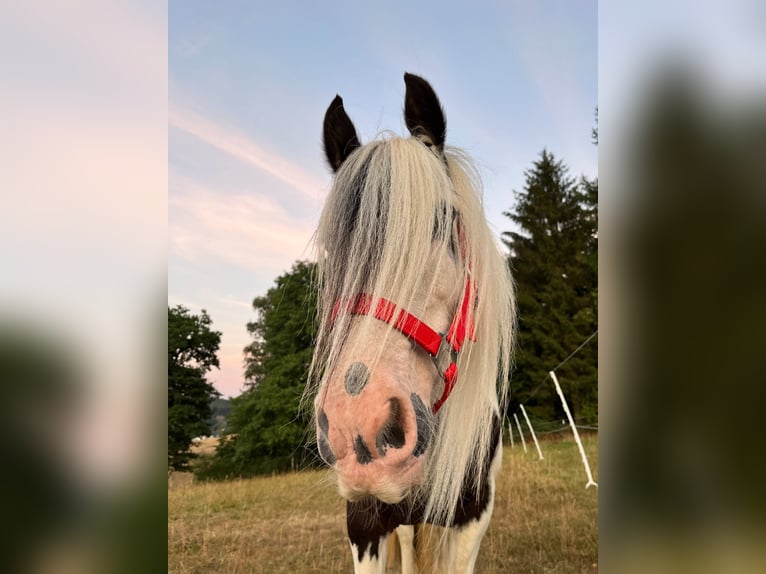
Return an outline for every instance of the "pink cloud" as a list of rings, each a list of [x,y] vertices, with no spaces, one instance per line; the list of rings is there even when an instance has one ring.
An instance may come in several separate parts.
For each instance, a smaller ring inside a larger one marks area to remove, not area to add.
[[[247,136],[231,128],[223,126],[187,109],[171,104],[168,111],[170,125],[197,137],[208,144],[267,173],[298,191],[314,202],[328,187],[328,181],[308,172],[298,165],[270,151]]]
[[[171,174],[171,192],[169,200],[170,219],[169,230],[171,252],[189,261],[201,264],[212,261],[223,261],[246,269],[281,271],[288,268],[297,259],[311,257],[311,240],[317,221],[306,217],[296,217],[267,196],[254,192],[222,192],[207,188],[180,176]]]

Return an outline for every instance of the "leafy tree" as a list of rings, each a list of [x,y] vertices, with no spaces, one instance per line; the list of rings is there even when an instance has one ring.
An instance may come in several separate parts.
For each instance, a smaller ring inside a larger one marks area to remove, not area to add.
[[[211,415],[209,422],[211,429],[211,434],[218,436],[225,430],[226,421],[231,410],[231,403],[230,399],[216,398],[211,402]]]
[[[228,476],[243,476],[280,471],[303,466],[316,457],[304,449],[307,429],[310,423],[307,414],[301,412],[300,403],[313,351],[317,297],[313,280],[315,264],[306,262],[296,262],[290,271],[276,279],[276,284],[264,296],[255,298],[252,304],[257,318],[246,326],[254,341],[244,349],[246,389],[242,395],[233,399],[226,429],[227,437],[221,444],[212,460],[197,474],[202,478],[220,478]]]
[[[219,348],[221,333],[210,329],[212,321],[204,309],[199,315],[194,315],[186,308],[180,305],[172,308],[168,307],[168,465],[171,470],[182,470],[188,468],[188,464],[194,455],[188,451],[193,437],[210,433],[211,401],[220,395],[205,378],[205,374],[214,367],[219,367],[219,362],[216,354]]]
[[[531,168],[525,172],[526,182],[523,191],[515,193],[517,201],[515,210],[503,213],[520,227],[519,232],[503,232],[503,239],[510,250],[509,261],[516,281],[519,316],[519,346],[511,387],[514,400],[525,403],[527,410],[537,418],[547,421],[563,418],[563,410],[549,380],[543,384],[549,370],[555,367],[597,329],[597,182],[583,179],[579,184],[568,175],[568,167],[544,149]],[[566,362],[557,373],[576,419],[585,422],[594,422],[597,416],[597,346],[591,343]]]

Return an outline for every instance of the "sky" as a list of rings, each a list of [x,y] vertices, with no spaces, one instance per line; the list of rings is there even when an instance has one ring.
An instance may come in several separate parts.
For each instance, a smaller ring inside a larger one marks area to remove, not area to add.
[[[405,70],[428,79],[441,100],[447,119],[447,143],[461,147],[473,157],[483,177],[485,213],[498,238],[512,223],[501,214],[514,206],[514,192],[523,189],[525,172],[545,148],[567,163],[572,177],[597,176],[597,150],[590,140],[597,100],[597,6],[595,1],[473,2],[469,8],[450,2],[389,2],[385,4],[358,2],[209,2],[170,0],[168,16],[168,305],[184,305],[195,313],[205,308],[222,336],[219,357],[221,367],[207,376],[225,397],[239,395],[243,386],[243,349],[251,340],[245,324],[255,318],[251,305],[254,297],[264,295],[277,277],[290,269],[294,261],[312,256],[311,240],[332,177],[323,155],[321,133],[324,112],[335,95],[339,93],[363,143],[385,130],[407,134],[402,115]]]

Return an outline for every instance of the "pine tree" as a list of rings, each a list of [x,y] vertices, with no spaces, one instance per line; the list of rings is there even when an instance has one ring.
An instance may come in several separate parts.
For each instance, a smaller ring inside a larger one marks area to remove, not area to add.
[[[519,226],[520,231],[504,232],[503,239],[510,250],[509,262],[516,282],[519,318],[518,347],[515,369],[511,381],[513,403],[524,402],[529,413],[539,421],[551,422],[563,418],[563,410],[547,374],[597,329],[597,183],[584,180],[578,184],[568,174],[568,167],[544,149],[531,169],[525,171],[526,183],[522,192],[517,192],[515,210],[503,213]],[[576,420],[593,423],[597,416],[597,346],[592,341],[562,366],[557,374]]]

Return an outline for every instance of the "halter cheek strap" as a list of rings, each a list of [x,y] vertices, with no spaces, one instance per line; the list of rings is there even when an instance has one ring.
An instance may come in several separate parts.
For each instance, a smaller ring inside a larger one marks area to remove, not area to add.
[[[443,394],[432,407],[434,414],[438,411],[451,393],[457,380],[457,358],[467,337],[475,341],[475,326],[473,321],[472,306],[475,300],[475,292],[473,282],[469,277],[466,281],[464,296],[460,309],[455,315],[446,334],[441,334],[404,309],[400,309],[395,318],[396,304],[381,297],[373,308],[373,296],[364,292],[347,301],[344,306],[342,301],[335,302],[332,312],[332,322],[342,311],[351,315],[369,315],[390,325],[424,350],[431,358],[437,370],[445,383]]]

